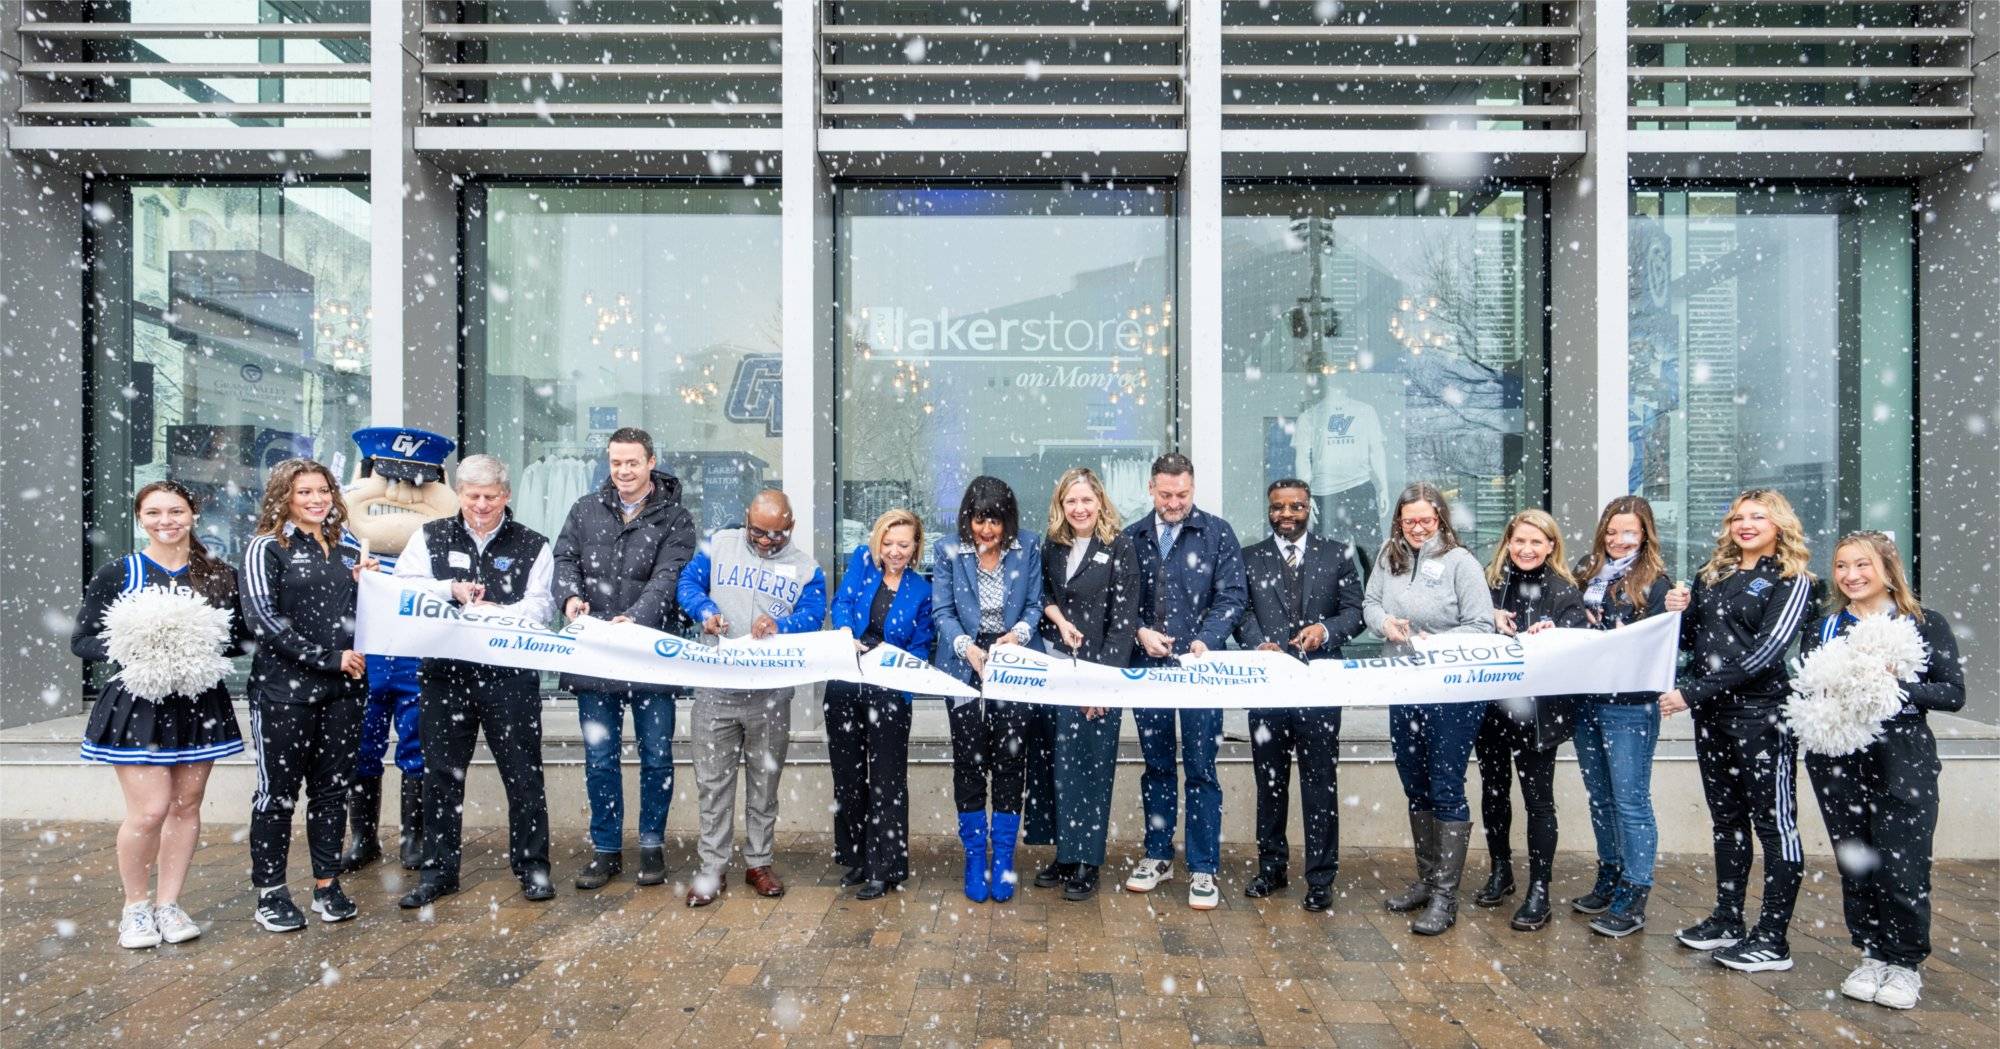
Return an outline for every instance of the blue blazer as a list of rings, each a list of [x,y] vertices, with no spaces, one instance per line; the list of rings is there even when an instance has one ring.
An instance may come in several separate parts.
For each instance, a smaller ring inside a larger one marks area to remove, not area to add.
[[[1133,541],[1141,568],[1140,624],[1174,637],[1174,653],[1184,655],[1197,637],[1211,650],[1222,650],[1249,601],[1242,549],[1231,526],[1225,520],[1196,508],[1184,518],[1174,546],[1164,560],[1158,549],[1156,514],[1151,512],[1126,528],[1125,533]],[[1139,650],[1135,665],[1153,663]]]
[[[911,567],[906,569],[885,618],[883,639],[921,659],[929,660],[935,634],[931,584]],[[884,576],[874,561],[869,547],[865,544],[853,551],[832,605],[832,625],[834,629],[845,627],[858,639],[867,630],[870,611]]]
[[[957,636],[977,637],[980,620],[977,548],[954,537],[941,540],[934,547],[932,572],[933,606],[936,638],[933,665],[961,680],[972,680],[971,665],[954,652]],[[1038,651],[1043,648],[1038,629],[1043,609],[1041,541],[1038,534],[1024,530],[1002,557],[1001,568],[1006,585],[1003,630],[1025,623],[1026,645]]]

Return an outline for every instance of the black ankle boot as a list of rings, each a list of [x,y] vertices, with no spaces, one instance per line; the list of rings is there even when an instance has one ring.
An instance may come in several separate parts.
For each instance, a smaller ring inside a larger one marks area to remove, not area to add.
[[[355,872],[379,860],[382,855],[378,835],[382,790],[381,778],[357,779],[350,787],[347,800],[349,821],[352,829],[351,841],[341,859],[341,868],[344,873]]]
[[[1621,867],[1599,863],[1596,880],[1590,893],[1572,900],[1573,909],[1578,913],[1593,914],[1602,913],[1610,907],[1614,893],[1621,879]]]
[[[640,851],[640,864],[635,883],[644,886],[660,885],[665,882],[668,871],[663,847],[642,847]]]
[[[1531,881],[1523,901],[1510,922],[1511,927],[1518,931],[1536,931],[1547,925],[1550,919],[1550,905],[1547,881]]]
[[[1506,857],[1495,857],[1492,861],[1491,874],[1483,887],[1476,895],[1473,902],[1480,907],[1496,907],[1517,890],[1510,859]]]
[[[622,871],[622,854],[618,852],[595,852],[590,862],[576,875],[574,886],[580,890],[594,890],[602,887]]]
[[[1643,929],[1646,922],[1645,910],[1650,890],[1648,886],[1640,886],[1623,881],[1615,892],[1613,903],[1608,911],[1597,916],[1589,923],[1593,933],[1619,939]]]

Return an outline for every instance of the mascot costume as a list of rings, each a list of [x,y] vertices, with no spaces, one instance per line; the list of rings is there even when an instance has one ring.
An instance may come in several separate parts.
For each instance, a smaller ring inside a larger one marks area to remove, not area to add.
[[[342,491],[349,510],[346,545],[363,548],[390,573],[410,538],[424,524],[458,513],[458,501],[445,479],[444,460],[455,450],[455,442],[441,435],[413,428],[373,427],[352,434],[360,454],[355,480]],[[369,691],[349,808],[353,838],[343,857],[344,870],[354,871],[381,858],[378,830],[383,790],[384,761],[392,722],[397,736],[395,760],[401,775],[400,862],[404,869],[417,870],[421,862],[422,789],[424,769],[418,733],[419,658],[372,656],[366,656]]]

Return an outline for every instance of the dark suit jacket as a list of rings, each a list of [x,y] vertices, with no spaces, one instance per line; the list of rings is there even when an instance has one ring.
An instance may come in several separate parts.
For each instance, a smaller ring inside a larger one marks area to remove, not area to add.
[[[1140,572],[1137,555],[1130,538],[1121,534],[1110,547],[1094,537],[1088,538],[1084,562],[1074,577],[1064,581],[1071,546],[1049,542],[1043,548],[1043,592],[1045,605],[1055,606],[1084,635],[1084,645],[1073,654],[1078,658],[1121,668],[1130,664],[1139,622]],[[1072,651],[1062,643],[1060,632],[1045,615],[1040,627],[1047,652],[1069,655]]]
[[[1364,583],[1353,545],[1308,534],[1300,569],[1303,588],[1299,614],[1294,617],[1284,598],[1284,562],[1275,538],[1270,537],[1243,550],[1250,602],[1234,633],[1239,644],[1248,649],[1267,642],[1283,645],[1301,629],[1314,622],[1323,625],[1328,633],[1327,643],[1308,655],[1312,659],[1339,658],[1344,644],[1363,632]]]

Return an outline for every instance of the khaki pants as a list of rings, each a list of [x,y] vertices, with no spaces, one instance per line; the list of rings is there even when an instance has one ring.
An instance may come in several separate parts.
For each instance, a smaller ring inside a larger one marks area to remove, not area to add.
[[[720,879],[728,868],[734,841],[734,816],[738,765],[743,767],[745,803],[745,841],[743,849],[746,869],[772,865],[774,849],[774,832],[779,806],[778,786],[788,749],[793,689],[756,690],[695,689],[691,729],[699,812],[698,849],[701,875]]]

